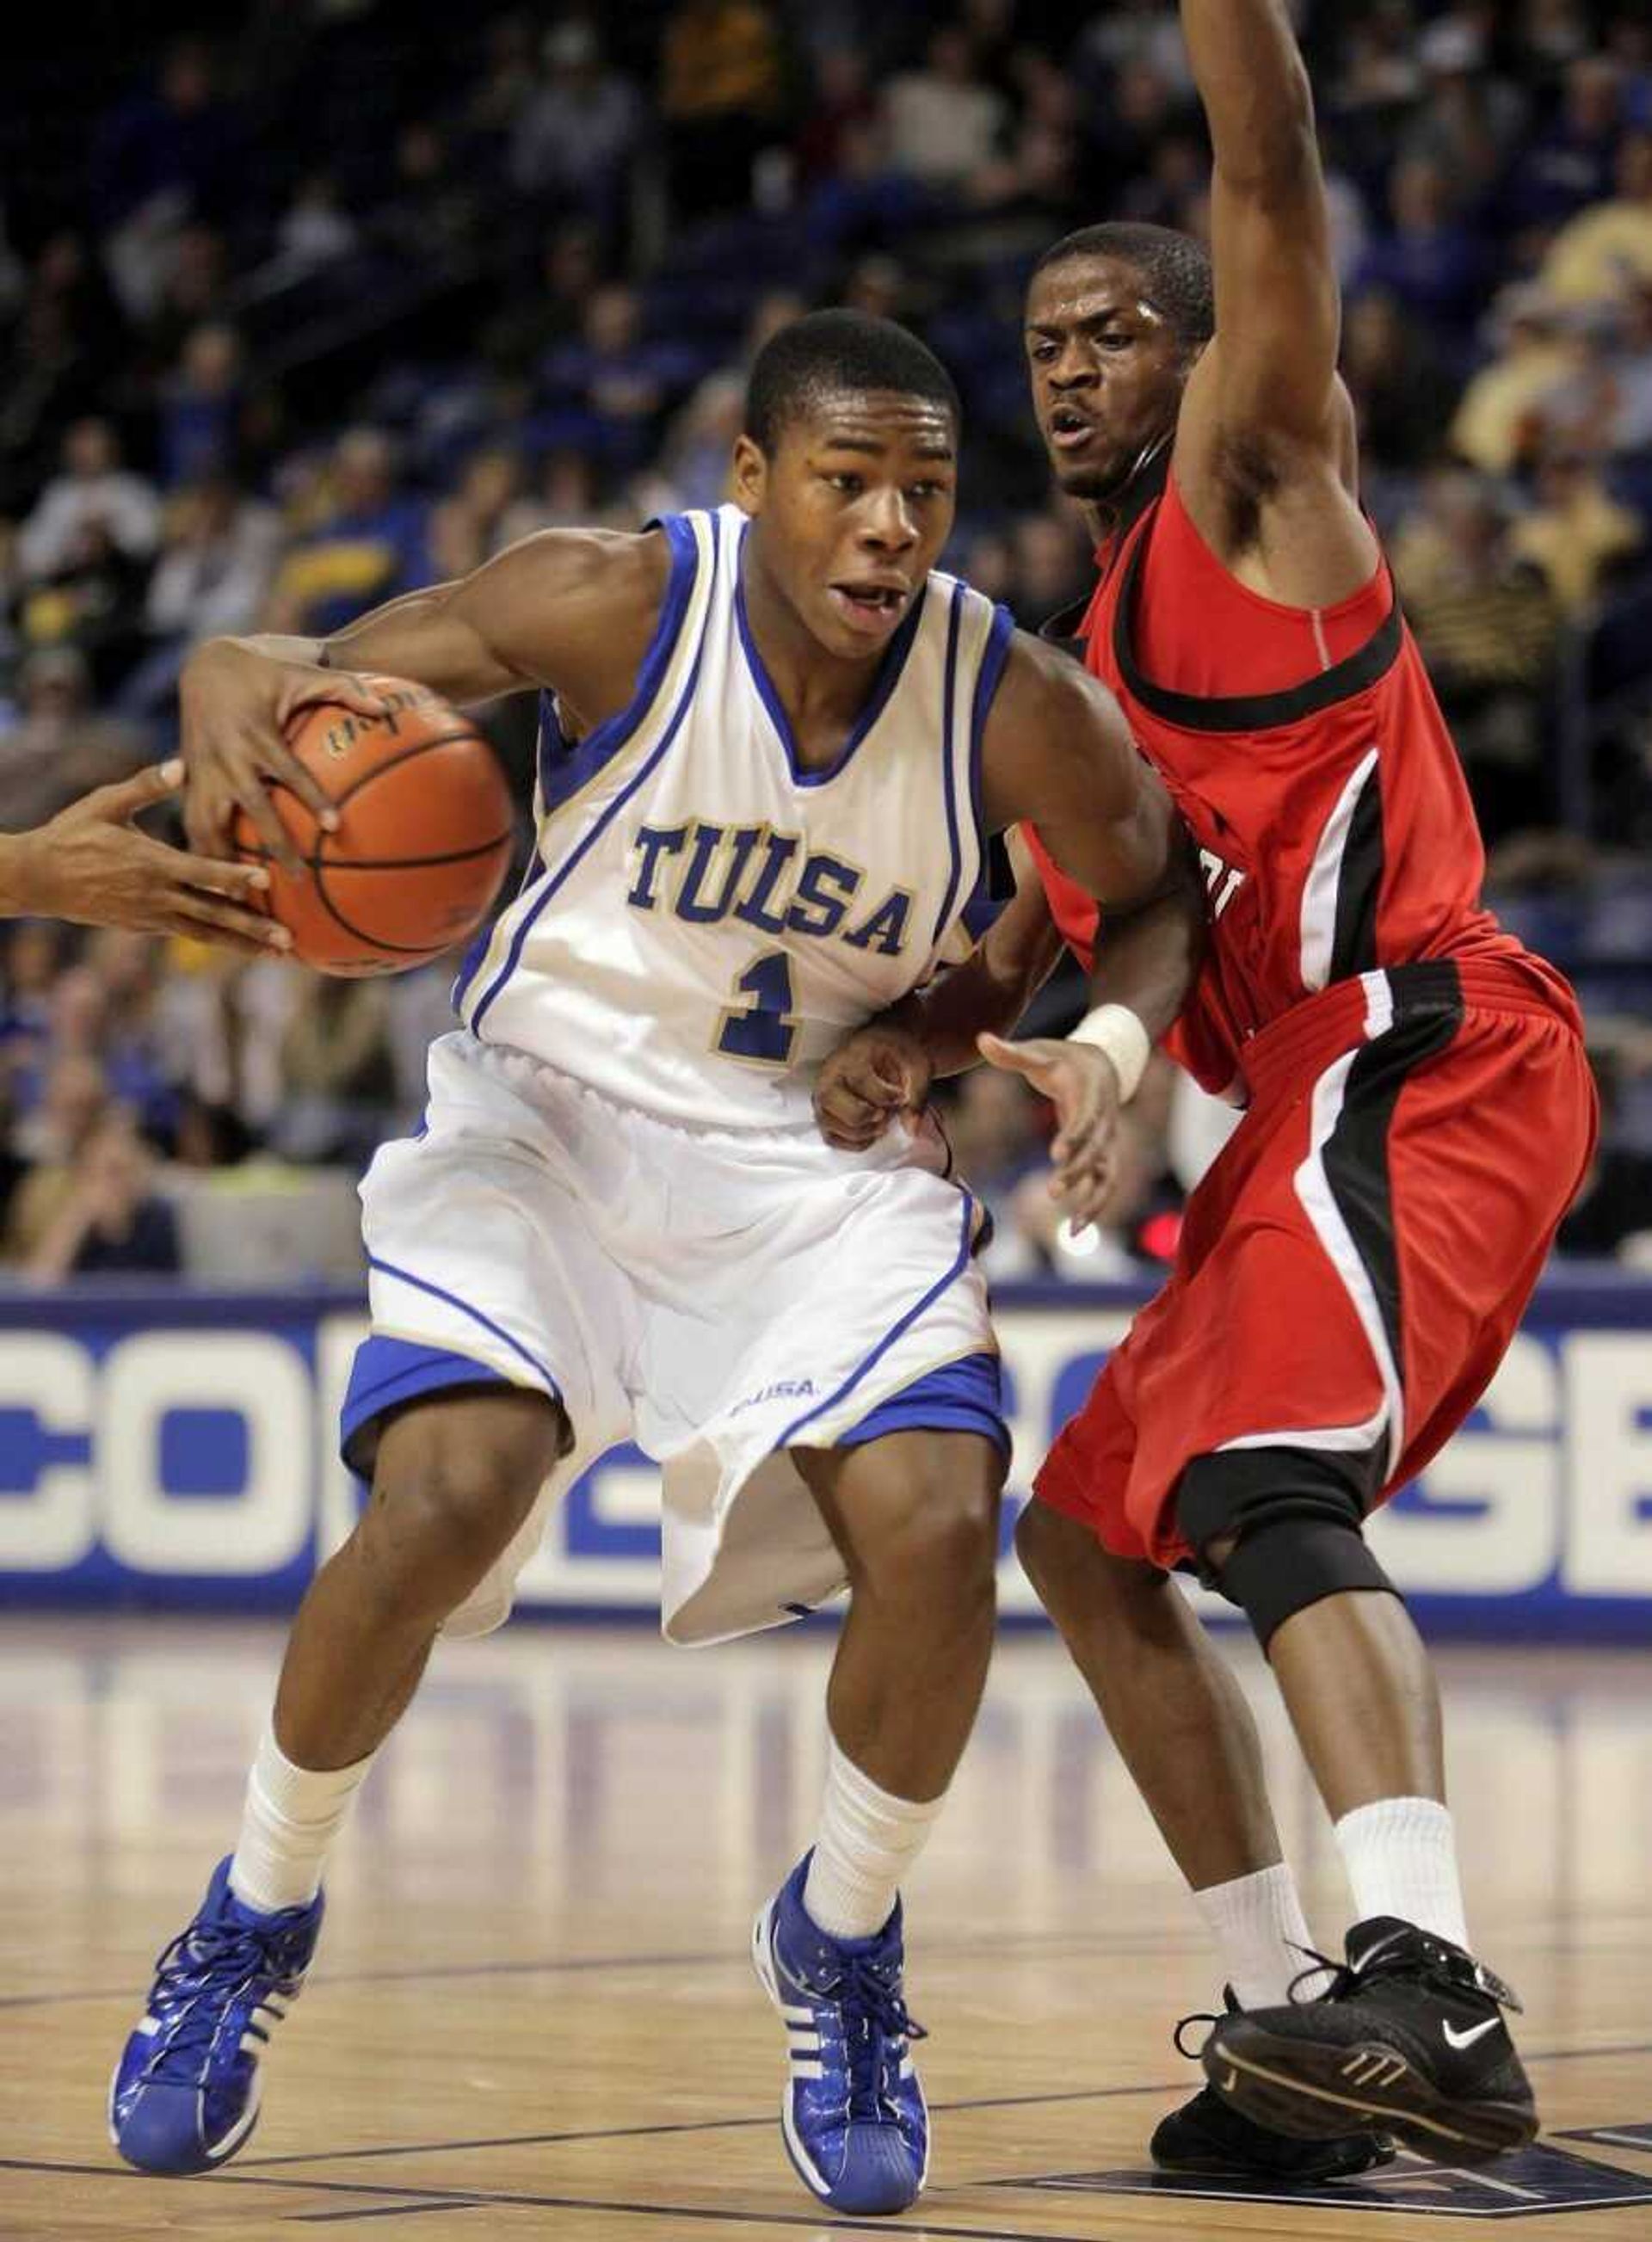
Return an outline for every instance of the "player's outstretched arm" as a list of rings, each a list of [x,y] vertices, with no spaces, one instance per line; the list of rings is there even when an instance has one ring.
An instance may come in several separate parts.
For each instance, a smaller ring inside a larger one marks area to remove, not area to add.
[[[921,993],[916,992],[852,1033],[827,1057],[815,1083],[814,1108],[823,1135],[841,1150],[864,1150],[876,1140],[895,1114],[921,1111],[934,1078],[964,1071],[979,1061],[979,1035],[1011,1030],[1057,963],[1063,946],[1030,852],[1014,830],[1007,842],[1017,879],[1017,889],[968,957]]]
[[[262,867],[199,858],[161,844],[133,828],[131,819],[179,789],[184,767],[175,761],[94,791],[37,830],[0,836],[0,917],[37,916],[158,934],[183,934],[255,955],[278,954],[291,946],[289,933],[258,908],[258,899],[270,883]]]
[[[1138,753],[1121,709],[1106,688],[1064,655],[1018,634],[987,725],[983,756],[984,809],[990,823],[1031,822],[1058,865],[1102,904],[1088,1015],[1072,1037],[1009,1044],[990,1030],[978,1038],[983,1057],[1024,1075],[1055,1104],[1059,1127],[1053,1148],[1056,1195],[1071,1221],[1082,1226],[1105,1205],[1113,1178],[1118,1114],[1135,1091],[1152,1048],[1179,1013],[1204,953],[1205,898],[1192,843],[1164,787]]]
[[[547,685],[559,692],[576,722],[592,725],[627,704],[656,620],[669,567],[662,535],[555,530],[524,540],[465,578],[394,600],[326,641],[286,637],[221,638],[206,642],[186,663],[180,686],[188,832],[194,847],[212,855],[225,851],[235,809],[244,809],[266,846],[291,869],[297,864],[291,843],[266,795],[266,781],[286,785],[326,822],[326,800],[287,746],[284,728],[299,709],[328,701],[369,715],[379,712],[373,676],[408,679],[463,705]]]
[[[1340,303],[1310,86],[1284,0],[1181,0],[1181,18],[1193,76],[1206,116],[1212,144],[1212,238],[1217,334],[1190,380],[1178,446],[1179,463],[1192,439],[1222,433],[1301,445],[1330,458],[1340,446],[1341,418],[1336,390]]]

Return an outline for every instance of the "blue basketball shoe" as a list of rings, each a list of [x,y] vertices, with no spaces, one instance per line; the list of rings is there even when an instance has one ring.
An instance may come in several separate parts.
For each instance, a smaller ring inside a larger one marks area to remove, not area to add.
[[[883,1930],[868,1938],[836,1939],[820,1930],[804,1911],[802,1893],[811,1856],[807,1854],[755,1923],[752,1953],[758,1977],[787,2028],[789,2075],[782,2105],[782,2135],[792,2164],[809,2190],[838,2212],[864,2216],[899,2212],[912,2205],[923,2189],[928,2162],[928,2113],[908,2044],[926,2035],[908,2016],[903,1996],[902,1910],[898,1903]]]
[[[216,1869],[195,1920],[160,1954],[146,2013],[128,2039],[111,2085],[110,2128],[113,2144],[127,2163],[153,2174],[185,2175],[209,2171],[231,2158],[253,2131],[259,2111],[259,2057],[272,2029],[299,1991],[320,1930],[324,1899],[265,1915],[244,1905],[230,1891],[228,1856]]]

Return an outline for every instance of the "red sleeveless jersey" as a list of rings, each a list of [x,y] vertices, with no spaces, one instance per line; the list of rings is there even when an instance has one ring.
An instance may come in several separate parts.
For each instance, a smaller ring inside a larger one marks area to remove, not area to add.
[[[1575,1003],[1563,978],[1503,930],[1480,903],[1484,854],[1458,757],[1412,636],[1402,620],[1386,561],[1366,588],[1329,611],[1288,608],[1241,586],[1200,539],[1172,479],[1114,543],[1080,628],[1085,664],[1120,701],[1139,748],[1165,784],[1196,843],[1208,886],[1206,961],[1165,1046],[1210,1091],[1242,1096],[1246,1044],[1262,1030],[1332,984],[1374,970],[1435,959],[1500,958],[1576,1023]],[[1037,832],[1028,834],[1058,928],[1088,967],[1097,937],[1098,905],[1055,866]]]

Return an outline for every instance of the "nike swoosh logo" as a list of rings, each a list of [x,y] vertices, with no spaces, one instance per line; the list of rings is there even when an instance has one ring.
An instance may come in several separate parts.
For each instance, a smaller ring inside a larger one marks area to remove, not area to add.
[[[1462,2051],[1497,2028],[1500,2019],[1494,2017],[1460,2035],[1448,2022],[1442,2024],[1442,2034],[1447,2044],[1454,2050]]]
[[[1396,1943],[1399,1938],[1405,1934],[1388,1934],[1357,1957],[1350,1957],[1347,1967],[1355,1974],[1362,1972],[1375,1957]]]

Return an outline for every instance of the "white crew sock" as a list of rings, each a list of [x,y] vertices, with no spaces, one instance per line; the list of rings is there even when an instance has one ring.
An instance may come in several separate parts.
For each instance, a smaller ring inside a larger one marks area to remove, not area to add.
[[[265,1913],[309,1903],[318,1892],[326,1856],[346,1820],[352,1803],[376,1755],[339,1770],[309,1771],[290,1762],[276,1743],[272,1725],[266,1725],[248,1781],[242,1825],[228,1876],[232,1891],[245,1905]]]
[[[1192,1890],[1192,1896],[1219,1949],[1226,1977],[1243,2009],[1285,2005],[1292,1982],[1311,1967],[1304,1951],[1312,1943],[1292,1869],[1282,1862],[1212,1887]]]
[[[1424,1797],[1396,1797],[1357,1808],[1335,1822],[1334,1832],[1353,1894],[1356,1922],[1380,1916],[1397,1917],[1467,1949],[1467,1937],[1452,1817],[1445,1805]]]
[[[818,1834],[803,1892],[804,1910],[818,1928],[836,1938],[869,1937],[881,1930],[892,1912],[903,1877],[924,1845],[944,1798],[925,1802],[905,1801],[886,1793],[850,1760],[832,1738],[829,1738],[829,1768]]]

